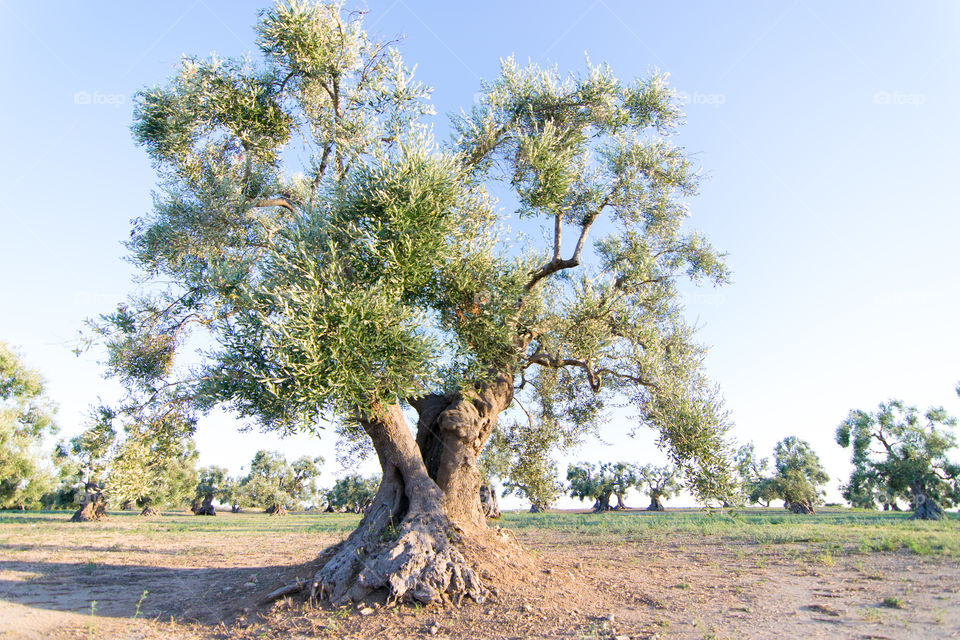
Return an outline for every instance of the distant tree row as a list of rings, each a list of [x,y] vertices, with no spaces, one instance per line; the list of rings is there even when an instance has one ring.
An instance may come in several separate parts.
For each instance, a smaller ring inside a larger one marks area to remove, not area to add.
[[[676,495],[681,487],[677,470],[669,466],[659,467],[652,465],[641,466],[622,462],[616,463],[603,463],[598,466],[591,463],[582,463],[568,467],[567,478],[571,497],[581,500],[590,499],[594,500],[593,511],[600,512],[627,508],[624,497],[630,489],[635,488],[645,491],[651,501],[646,510],[663,512],[664,508],[662,501]],[[616,497],[616,505],[611,505],[611,497]]]

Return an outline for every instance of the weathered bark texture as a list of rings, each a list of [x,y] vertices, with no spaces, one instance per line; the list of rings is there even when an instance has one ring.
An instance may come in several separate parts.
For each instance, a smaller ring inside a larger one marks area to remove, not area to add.
[[[150,505],[146,505],[143,509],[140,514],[141,516],[148,517],[157,517],[162,515],[160,511]]]
[[[651,504],[647,507],[647,511],[655,511],[660,512],[665,511],[664,505],[663,505],[659,495],[651,495]]]
[[[593,507],[593,512],[603,512],[611,510],[610,501],[611,494],[607,493],[597,498]]]
[[[203,501],[195,501],[191,508],[194,514],[200,516],[216,516],[216,511],[212,503],[213,497],[210,495],[204,496]]]
[[[481,503],[477,459],[500,414],[512,400],[513,386],[511,377],[503,376],[469,394],[431,395],[410,402],[420,415],[415,439],[398,405],[389,406],[358,422],[373,442],[383,473],[379,490],[356,530],[343,542],[323,554],[329,558],[315,576],[311,594],[339,604],[360,600],[376,590],[386,590],[390,600],[414,601],[426,604],[441,601],[458,602],[467,597],[481,603],[489,593],[480,576],[490,574],[485,564],[515,562],[523,554],[518,544],[503,533],[489,530]]]
[[[75,512],[71,518],[71,522],[79,522],[98,521],[106,517],[106,503],[100,488],[95,483],[86,483],[84,490],[84,495],[81,501],[81,507]]]
[[[282,505],[272,505],[266,509],[265,513],[276,516],[283,516],[288,515],[288,510]]]
[[[501,512],[499,508],[497,494],[490,485],[484,484],[480,488],[480,497],[481,507],[486,518],[493,519],[501,517]]]
[[[929,520],[939,520],[943,518],[943,511],[939,504],[934,500],[921,493],[915,500],[916,507],[910,519]]]
[[[543,513],[548,509],[549,505],[543,501],[539,500],[531,500],[530,513]]]
[[[804,499],[799,501],[785,503],[785,508],[791,512],[797,514],[814,514],[815,510],[808,500]]]

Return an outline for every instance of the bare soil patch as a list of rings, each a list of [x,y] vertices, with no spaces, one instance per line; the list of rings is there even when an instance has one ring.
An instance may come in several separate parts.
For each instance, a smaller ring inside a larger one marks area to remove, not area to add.
[[[960,564],[955,559],[897,551],[866,553],[832,553],[815,544],[754,544],[691,533],[634,535],[586,534],[542,528],[518,530],[518,539],[535,557],[536,570],[499,587],[490,601],[456,608],[399,606],[387,608],[380,602],[342,609],[314,605],[296,597],[258,608],[262,596],[298,577],[312,577],[317,552],[343,538],[350,528],[323,526],[325,515],[293,515],[281,522],[260,514],[224,514],[216,522],[194,527],[192,515],[158,518],[112,517],[105,523],[71,524],[50,518],[0,526],[0,638],[373,638],[626,638],[960,638]]]

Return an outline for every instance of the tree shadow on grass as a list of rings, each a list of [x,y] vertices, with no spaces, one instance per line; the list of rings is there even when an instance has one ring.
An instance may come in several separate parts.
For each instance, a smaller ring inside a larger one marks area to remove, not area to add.
[[[209,624],[232,620],[246,609],[252,610],[274,589],[297,580],[309,580],[316,568],[314,563],[252,567],[218,568],[183,568],[87,563],[0,561],[0,600],[40,609],[122,618],[141,618],[197,622]]]

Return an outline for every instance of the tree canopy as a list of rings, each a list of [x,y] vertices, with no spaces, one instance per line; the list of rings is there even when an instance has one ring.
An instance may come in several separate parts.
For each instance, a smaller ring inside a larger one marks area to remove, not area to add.
[[[849,482],[844,488],[844,495],[856,506],[874,506],[877,501],[889,502],[899,496],[908,495],[916,518],[940,519],[943,507],[960,503],[960,465],[949,461],[948,452],[956,446],[956,438],[951,430],[958,422],[942,408],[931,408],[922,414],[916,407],[908,406],[898,399],[881,404],[874,413],[854,409],[837,429],[836,440],[844,448],[851,448],[854,468]]]
[[[55,483],[53,476],[43,463],[40,448],[43,437],[56,431],[54,420],[54,407],[46,395],[43,380],[39,373],[26,367],[19,356],[6,343],[0,342],[0,508],[27,508],[39,506],[42,495],[52,489]]]
[[[767,503],[775,499],[783,500],[785,508],[796,513],[813,513],[815,505],[820,501],[823,494],[821,487],[830,480],[818,456],[809,443],[794,436],[788,436],[776,444],[774,451],[774,475],[748,480],[752,489],[749,498],[751,502],[763,501]],[[752,444],[748,448],[740,450],[740,463],[753,474],[766,466],[766,460],[754,461]]]
[[[389,585],[394,596],[432,599],[453,589],[482,599],[481,581],[449,539],[450,521],[483,530],[476,462],[500,415],[519,402],[554,441],[596,434],[612,407],[629,406],[638,425],[656,430],[660,444],[702,498],[729,492],[724,410],[700,367],[704,354],[683,314],[678,285],[682,280],[720,284],[729,277],[722,255],[685,223],[699,175],[684,150],[671,140],[683,116],[664,75],[620,81],[607,66],[589,64],[580,75],[504,60],[499,77],[484,84],[472,110],[452,116],[452,139],[440,145],[431,138],[429,89],[417,81],[394,46],[363,31],[362,15],[342,13],[340,6],[291,0],[264,11],[257,27],[259,59],[185,58],[170,81],[139,93],[132,133],[156,166],[159,182],[153,209],[136,221],[127,247],[147,286],[98,324],[110,352],[110,372],[132,387],[131,395],[154,416],[178,412],[187,426],[197,412],[221,405],[268,430],[315,432],[334,420],[341,437],[375,450],[385,471],[379,497],[386,503],[363,525],[315,580],[335,600],[358,596],[356,553],[369,555],[363,589]],[[375,530],[399,522],[400,562]],[[402,411],[418,413],[415,438]],[[408,556],[413,548],[430,550],[434,560]],[[449,569],[430,573],[435,561]]]
[[[657,466],[649,464],[637,469],[637,487],[644,487],[651,500],[648,510],[653,511],[663,511],[664,507],[662,503],[662,499],[668,499],[676,495],[681,490],[681,484],[678,478],[676,469],[670,466]]]

